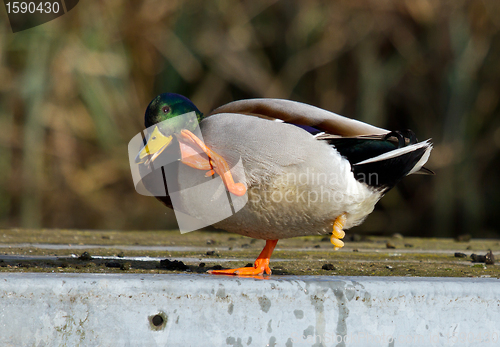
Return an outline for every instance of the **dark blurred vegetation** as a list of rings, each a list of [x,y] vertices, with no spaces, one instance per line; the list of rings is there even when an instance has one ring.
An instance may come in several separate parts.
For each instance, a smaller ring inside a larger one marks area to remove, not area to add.
[[[157,93],[170,91],[186,95],[204,112],[233,100],[256,97],[287,98],[309,103],[347,116],[390,129],[412,128],[422,140],[432,137],[435,147],[427,166],[436,172],[436,176],[411,176],[380,201],[378,208],[357,231],[378,234],[400,232],[406,235],[443,236],[470,234],[476,237],[499,237],[500,171],[500,1],[427,0],[271,1],[109,1],[83,1],[67,15],[35,28],[12,35],[4,8],[0,13],[0,227],[46,227],[102,229],[161,229],[175,226],[174,215],[155,200],[135,193],[130,174],[127,153],[127,142],[143,128],[143,114],[148,103]]]

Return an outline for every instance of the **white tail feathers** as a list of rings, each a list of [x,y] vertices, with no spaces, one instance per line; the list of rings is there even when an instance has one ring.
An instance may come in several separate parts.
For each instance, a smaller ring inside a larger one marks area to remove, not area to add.
[[[427,161],[433,148],[430,139],[425,141],[393,150],[372,158],[370,158],[355,164],[356,165],[360,165],[382,161],[397,157],[417,150],[422,148],[426,148],[425,152],[420,159],[408,174],[408,175],[414,173],[422,168],[422,167]]]

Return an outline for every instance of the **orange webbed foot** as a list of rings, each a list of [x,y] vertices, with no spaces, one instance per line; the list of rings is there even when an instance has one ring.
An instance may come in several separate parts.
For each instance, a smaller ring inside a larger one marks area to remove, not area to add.
[[[208,273],[218,275],[226,275],[249,276],[253,276],[266,274],[270,276],[272,272],[269,266],[270,258],[278,240],[266,240],[266,245],[255,262],[253,267],[246,267],[233,269],[217,270],[209,270]]]
[[[245,267],[233,269],[217,270],[209,270],[208,273],[213,274],[220,275],[218,274],[227,275],[234,275],[247,276],[262,275],[265,273],[271,275],[272,272],[269,266],[269,259],[257,259],[255,262],[253,267]]]

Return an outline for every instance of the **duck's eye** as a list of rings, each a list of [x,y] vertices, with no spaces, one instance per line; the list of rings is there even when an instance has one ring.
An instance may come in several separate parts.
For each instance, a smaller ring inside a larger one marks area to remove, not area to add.
[[[170,107],[168,106],[163,106],[162,108],[162,112],[164,113],[168,113],[170,111]]]

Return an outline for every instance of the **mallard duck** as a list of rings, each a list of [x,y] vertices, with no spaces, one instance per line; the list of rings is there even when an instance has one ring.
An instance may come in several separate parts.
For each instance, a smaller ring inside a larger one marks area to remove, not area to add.
[[[145,115],[145,127],[151,130],[135,160],[138,165],[150,169],[159,156],[169,151],[176,154],[178,159],[169,179],[174,181],[179,191],[197,184],[201,178],[220,177],[229,196],[233,198],[248,196],[246,203],[228,217],[213,224],[216,228],[258,239],[267,240],[253,267],[209,271],[213,274],[255,275],[270,274],[269,260],[279,239],[301,236],[331,234],[331,241],[336,249],[343,246],[344,230],[361,224],[384,194],[403,178],[412,173],[432,173],[423,166],[428,160],[432,147],[430,140],[418,142],[412,130],[390,131],[358,121],[303,103],[279,99],[251,99],[232,102],[218,108],[205,117],[190,100],[178,94],[164,93],[154,98],[148,106]],[[196,197],[180,196],[183,212],[188,213],[199,208]],[[166,193],[157,198],[172,208],[171,194]],[[188,121],[180,116],[185,114],[195,115]],[[201,130],[202,138],[193,132]],[[243,166],[236,168],[237,161]]]

